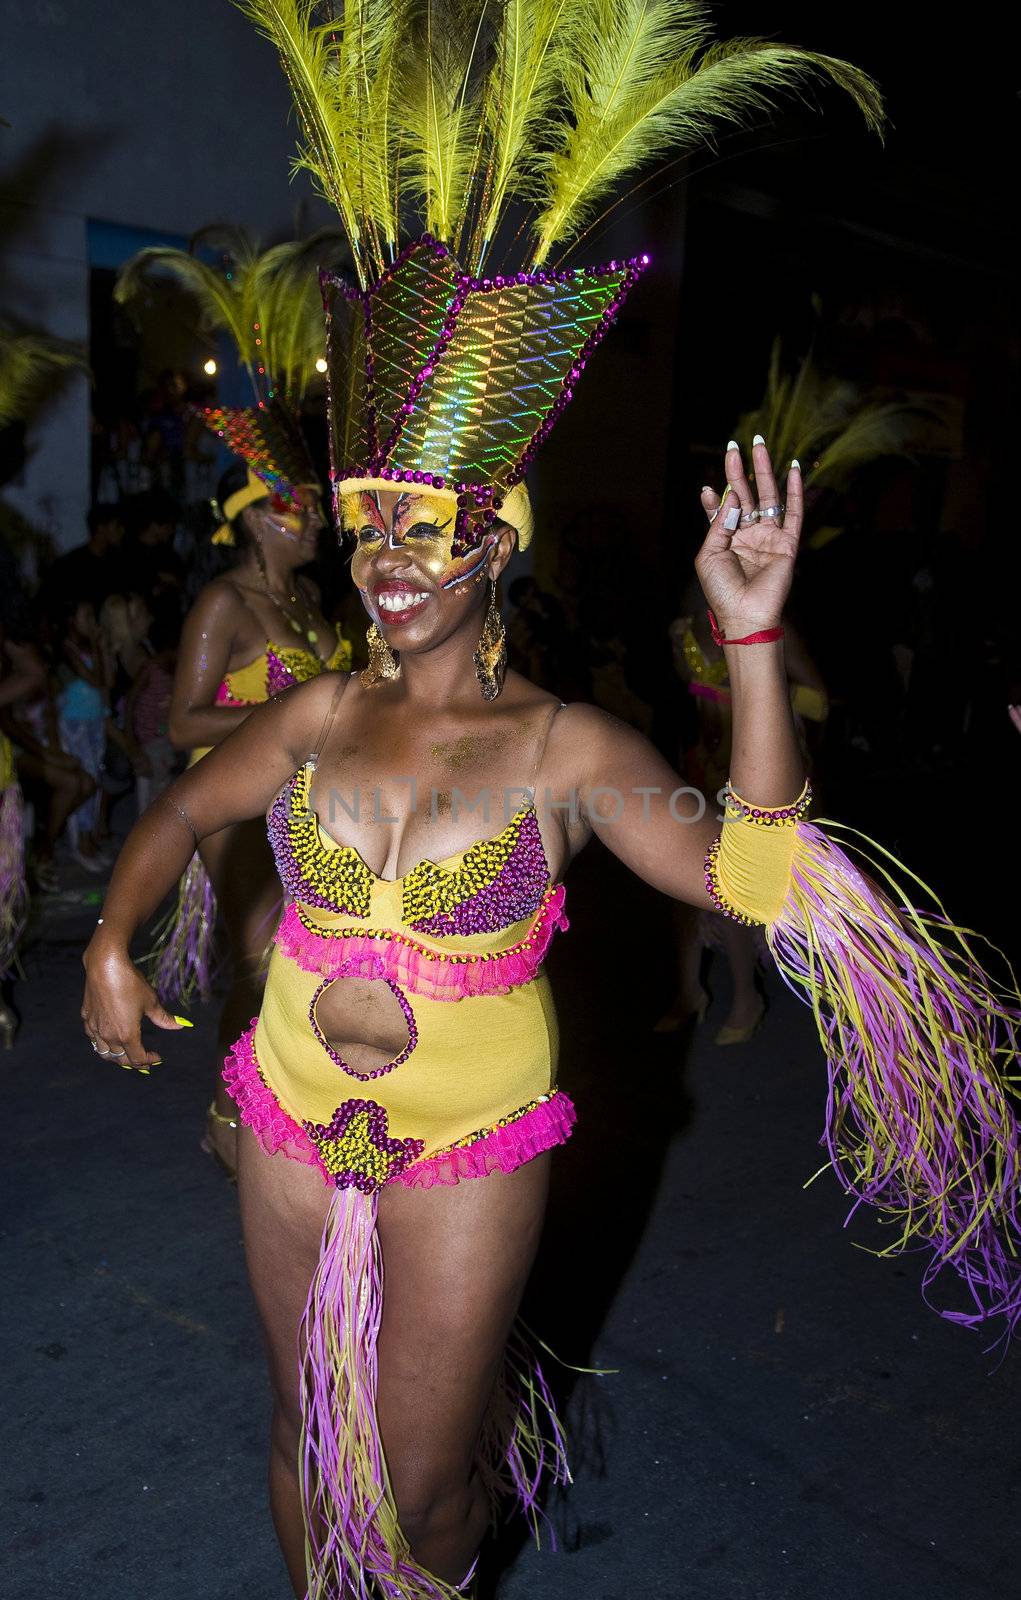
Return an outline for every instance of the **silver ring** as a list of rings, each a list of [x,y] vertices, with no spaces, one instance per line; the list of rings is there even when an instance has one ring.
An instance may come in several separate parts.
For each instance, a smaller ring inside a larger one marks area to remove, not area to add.
[[[94,1038],[90,1037],[89,1041],[94,1052],[100,1053],[98,1043]]]
[[[760,513],[757,509],[752,511],[742,514],[739,526],[744,527],[749,526],[757,523],[760,519]]]
[[[785,508],[780,505],[772,505],[759,508],[759,517],[763,519],[779,519],[783,517]]]
[[[718,506],[708,515],[708,525],[711,526],[719,515],[720,506]]]
[[[113,1050],[108,1051],[107,1053],[114,1056],[120,1056],[126,1054],[126,1049],[122,1048],[121,1049]]]

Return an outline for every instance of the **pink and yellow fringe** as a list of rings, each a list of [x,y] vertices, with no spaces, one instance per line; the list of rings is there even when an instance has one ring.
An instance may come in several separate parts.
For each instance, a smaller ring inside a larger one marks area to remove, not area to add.
[[[927,1300],[947,1267],[956,1271],[966,1290],[966,1303],[938,1308],[945,1317],[971,1327],[1002,1315],[1009,1335],[1021,1321],[1021,1235],[1018,1212],[1021,1195],[1021,1145],[1018,1121],[1018,1049],[1021,1000],[1012,971],[1005,986],[987,976],[969,941],[976,937],[950,923],[932,892],[880,846],[865,838],[862,853],[884,888],[879,888],[823,830],[853,831],[830,822],[799,825],[790,889],[782,912],[766,933],[781,976],[812,1007],[828,1062],[829,1082],[825,1142],[833,1168],[855,1203],[873,1205],[898,1233],[879,1254],[894,1255],[915,1244],[932,1250],[922,1281]],[[939,909],[932,915],[915,910],[886,863],[908,875]]]
[[[353,1188],[337,1189],[326,1221],[319,1263],[311,1288],[301,1331],[303,1431],[301,1449],[301,1487],[305,1520],[308,1600],[457,1600],[464,1590],[441,1581],[416,1564],[400,1528],[376,1417],[377,1347],[383,1304],[382,1262],[376,1226],[377,1200]],[[540,1484],[548,1475],[561,1484],[569,1481],[563,1433],[538,1363],[523,1337],[517,1334],[508,1348],[505,1368],[480,1448],[480,1468],[494,1498],[513,1491],[537,1529]]]
[[[196,851],[179,881],[177,898],[171,910],[155,928],[153,947],[144,959],[149,979],[163,1004],[187,1003],[197,996],[204,1001],[211,992],[214,973],[214,951],[217,910],[216,898],[206,869]]]
[[[8,979],[17,967],[17,950],[28,916],[28,895],[25,867],[25,819],[23,798],[18,783],[12,780],[0,793],[0,980]]]

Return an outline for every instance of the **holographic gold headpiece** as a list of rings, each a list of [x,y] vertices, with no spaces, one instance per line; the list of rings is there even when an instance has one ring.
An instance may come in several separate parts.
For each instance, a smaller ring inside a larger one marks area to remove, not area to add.
[[[392,268],[371,288],[360,292],[333,275],[323,274],[330,379],[333,476],[337,494],[372,485],[420,484],[455,494],[459,505],[454,554],[475,547],[485,528],[498,516],[518,527],[520,544],[526,544],[532,528],[525,495],[509,498],[568,402],[590,356],[612,322],[648,256],[587,269],[524,272],[479,279],[461,271],[448,248],[427,235],[403,250]]]
[[[852,96],[874,130],[882,128],[882,102],[873,81],[848,63],[766,40],[714,41],[702,0],[343,0],[235,0],[277,48],[293,93],[303,140],[298,160],[336,207],[352,248],[358,288],[325,275],[334,491],[421,482],[458,501],[457,544],[470,549],[496,515],[516,523],[523,544],[531,527],[523,481],[529,463],[567,404],[586,364],[647,259],[643,255],[597,268],[563,269],[563,258],[642,164],[705,147],[719,128],[757,126],[784,93],[798,95],[810,81],[829,78]],[[416,242],[401,248],[401,216],[410,205],[419,213]]]

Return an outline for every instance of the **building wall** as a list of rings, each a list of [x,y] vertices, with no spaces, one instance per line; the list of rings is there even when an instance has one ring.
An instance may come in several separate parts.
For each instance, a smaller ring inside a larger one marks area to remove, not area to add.
[[[185,238],[203,225],[221,220],[242,224],[266,242],[326,216],[304,179],[288,181],[295,132],[286,85],[271,48],[227,0],[103,0],[102,5],[46,0],[30,7],[0,0],[0,113],[12,126],[0,129],[0,318],[8,316],[87,344],[89,267],[86,225],[91,218]],[[18,482],[4,489],[5,499],[65,548],[81,540],[89,486],[89,406],[87,385],[79,379],[28,433],[29,458]]]

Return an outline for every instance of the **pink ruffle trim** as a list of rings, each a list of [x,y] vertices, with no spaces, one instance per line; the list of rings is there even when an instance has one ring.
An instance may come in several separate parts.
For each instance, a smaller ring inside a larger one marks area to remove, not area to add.
[[[464,961],[420,944],[402,934],[380,937],[354,931],[340,936],[311,932],[303,923],[294,902],[288,907],[274,938],[280,951],[304,970],[330,978],[349,976],[387,979],[426,998],[454,1001],[469,997],[503,992],[531,981],[538,972],[554,932],[569,927],[563,909],[565,890],[559,884],[543,903],[525,941],[505,951]]]
[[[534,1157],[567,1140],[577,1117],[572,1100],[564,1092],[558,1091],[515,1120],[490,1131],[470,1145],[450,1149],[419,1160],[399,1174],[399,1181],[410,1187],[451,1186],[463,1180],[487,1176],[496,1171],[511,1172]],[[239,1039],[226,1057],[221,1076],[238,1107],[242,1121],[250,1128],[267,1154],[281,1153],[304,1164],[319,1168],[327,1183],[332,1182],[311,1139],[297,1122],[285,1112],[262,1077],[254,1049],[256,1018]]]
[[[557,1090],[552,1096],[512,1122],[496,1128],[471,1144],[444,1151],[421,1159],[400,1173],[396,1180],[409,1187],[428,1188],[438,1185],[450,1186],[466,1179],[485,1177],[497,1171],[508,1173],[555,1146],[566,1142],[576,1119],[576,1112],[570,1097]]]
[[[253,1131],[266,1153],[272,1155],[279,1151],[304,1164],[317,1166],[325,1173],[314,1144],[299,1124],[285,1112],[261,1076],[254,1048],[256,1017],[246,1032],[238,1039],[225,1059],[221,1076],[238,1107],[242,1120]]]

